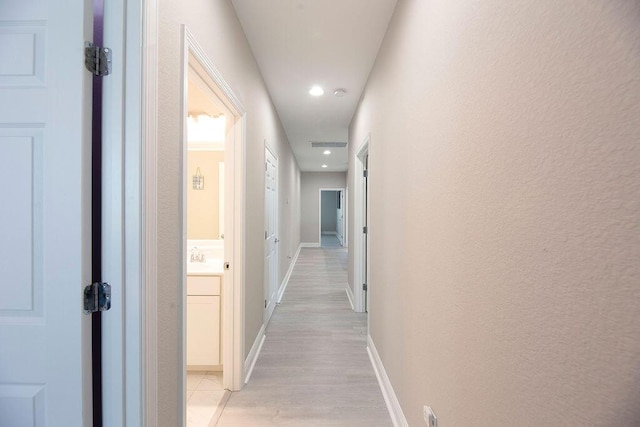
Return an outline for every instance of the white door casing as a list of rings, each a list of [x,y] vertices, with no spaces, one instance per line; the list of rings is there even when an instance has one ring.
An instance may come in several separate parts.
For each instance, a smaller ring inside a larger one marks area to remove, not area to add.
[[[353,222],[354,226],[352,247],[354,252],[354,309],[358,312],[366,312],[367,294],[363,289],[363,285],[370,276],[368,271],[369,265],[367,261],[369,251],[368,246],[368,241],[363,232],[363,227],[368,224],[368,209],[365,209],[365,205],[368,201],[368,187],[364,178],[365,162],[370,153],[370,136],[367,136],[363,141],[356,151],[354,162],[354,193]]]
[[[90,282],[90,185],[91,75],[84,67],[84,40],[91,40],[92,3],[82,0],[72,0],[62,3],[43,0],[24,2],[0,0],[0,190],[3,206],[0,210],[0,388],[0,426],[89,426],[91,418],[90,318],[82,313],[82,287]]]
[[[225,143],[224,180],[224,256],[230,267],[224,271],[222,305],[222,362],[224,366],[223,385],[226,389],[236,391],[241,389],[244,382],[244,279],[245,187],[246,111],[231,87],[213,64],[201,46],[187,27],[183,25],[183,94],[182,117],[187,118],[187,95],[189,68],[191,68],[200,80],[223,106],[228,116]],[[186,254],[186,235],[185,231],[183,245],[183,254]],[[186,138],[183,142],[183,155],[186,160]],[[186,374],[182,385],[186,392]],[[157,324],[153,323],[151,329],[156,330]],[[186,211],[182,214],[186,219]],[[182,206],[186,206],[185,199]]]
[[[226,188],[225,171],[224,162],[218,162],[219,178],[218,176],[219,184],[219,217],[218,221],[219,225],[219,238],[224,240],[224,229],[225,207],[225,186]]]
[[[331,187],[320,187],[318,195],[319,199],[318,200],[318,246],[322,247],[322,193],[329,191],[336,192],[339,194],[344,194],[345,188]],[[340,210],[336,210],[336,215],[340,215],[342,219],[345,217],[343,213],[344,211],[344,205],[341,213]],[[339,222],[337,218],[337,226],[344,226],[344,222],[341,218]],[[346,246],[343,239],[342,240],[338,234],[338,238],[342,246]],[[344,200],[342,198],[342,203]]]
[[[267,324],[275,307],[277,301],[278,279],[278,240],[277,236],[278,230],[278,159],[269,148],[265,141],[265,287],[265,301],[264,324]]]
[[[370,241],[369,236],[369,183],[369,155],[368,151],[364,155],[362,161],[364,166],[363,187],[362,193],[363,195],[363,228],[362,235],[364,243],[362,255],[363,257],[363,265],[362,269],[363,273],[363,311],[368,312],[368,304],[370,279],[369,268],[370,265],[369,252]]]

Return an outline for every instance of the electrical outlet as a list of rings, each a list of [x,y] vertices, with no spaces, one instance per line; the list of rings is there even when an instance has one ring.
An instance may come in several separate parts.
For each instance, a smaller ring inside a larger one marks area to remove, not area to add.
[[[431,407],[427,406],[424,406],[423,408],[424,422],[425,420],[427,426],[430,427],[437,427],[438,423],[437,418]]]

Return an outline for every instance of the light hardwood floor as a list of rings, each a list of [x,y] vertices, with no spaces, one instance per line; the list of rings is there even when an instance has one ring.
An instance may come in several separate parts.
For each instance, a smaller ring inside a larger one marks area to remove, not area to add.
[[[304,248],[300,254],[281,304],[277,307],[268,326],[266,339],[250,380],[243,390],[231,395],[216,425],[221,427],[232,426],[388,426],[392,424],[366,350],[366,315],[355,313],[351,310],[345,291],[347,260],[346,249]]]

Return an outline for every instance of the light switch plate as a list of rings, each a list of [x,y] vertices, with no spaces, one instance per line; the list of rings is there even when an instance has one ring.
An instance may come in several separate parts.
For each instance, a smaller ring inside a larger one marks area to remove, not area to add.
[[[424,420],[427,426],[430,427],[437,427],[438,423],[437,418],[431,407],[427,406],[423,407]]]

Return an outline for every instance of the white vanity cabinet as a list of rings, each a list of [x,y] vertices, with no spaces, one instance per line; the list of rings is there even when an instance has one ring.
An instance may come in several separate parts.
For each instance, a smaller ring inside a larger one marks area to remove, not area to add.
[[[222,277],[218,275],[199,275],[197,276],[187,276],[187,365],[200,367],[221,365],[221,347],[220,343],[221,333],[221,301]]]

